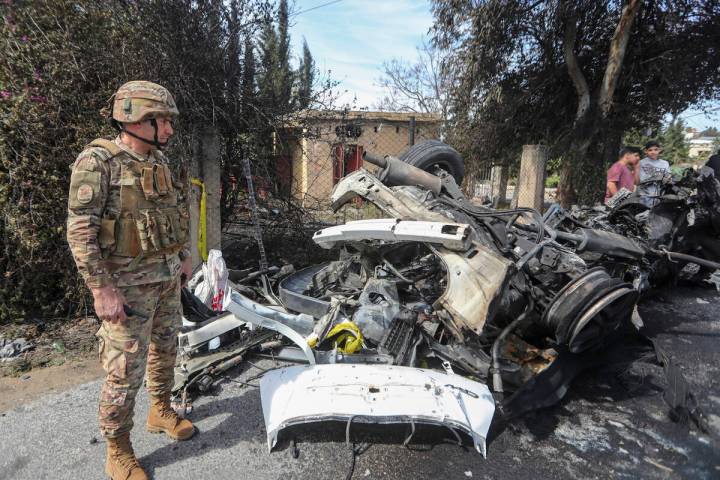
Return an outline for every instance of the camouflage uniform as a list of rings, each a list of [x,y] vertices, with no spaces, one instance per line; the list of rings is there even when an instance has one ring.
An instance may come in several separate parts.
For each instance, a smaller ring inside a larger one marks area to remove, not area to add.
[[[106,140],[93,142],[80,154],[73,165],[68,206],[67,239],[78,269],[89,287],[113,286],[119,289],[130,307],[141,315],[129,315],[125,324],[104,322],[98,332],[100,360],[107,375],[101,391],[99,414],[101,433],[111,439],[131,431],[134,402],[147,368],[147,387],[150,394],[156,396],[169,393],[172,388],[178,330],[181,324],[180,281],[181,259],[190,256],[187,247],[187,210],[177,197],[182,185],[173,181],[164,154],[155,149],[145,158],[134,152],[117,137],[113,142]]]

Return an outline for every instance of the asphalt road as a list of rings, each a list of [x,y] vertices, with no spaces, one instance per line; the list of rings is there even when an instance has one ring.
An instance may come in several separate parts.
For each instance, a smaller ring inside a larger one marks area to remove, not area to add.
[[[457,447],[449,432],[438,429],[420,430],[408,449],[400,446],[406,431],[401,428],[386,432],[376,427],[359,432],[372,442],[366,451],[356,459],[353,479],[431,479],[644,478],[720,479],[720,295],[709,289],[674,288],[642,303],[640,312],[652,335],[679,362],[708,420],[711,432],[703,435],[694,427],[670,422],[661,392],[665,382],[661,367],[645,363],[632,366],[620,375],[597,369],[578,378],[561,404],[528,415],[514,422],[489,444],[487,460],[470,448]],[[144,393],[139,395],[133,441],[141,463],[154,479],[309,479],[344,478],[351,464],[351,455],[344,443],[344,426],[332,424],[289,432],[273,452],[268,452],[258,390],[227,380],[214,395],[198,399],[191,417],[200,431],[191,441],[176,443],[143,430],[148,401]],[[103,479],[104,445],[98,433],[96,417],[99,382],[94,381],[60,394],[50,395],[0,415],[0,479]],[[232,378],[241,380],[259,372],[250,366]],[[295,459],[288,438],[296,438],[299,455]],[[271,368],[272,363],[265,360],[257,365]]]

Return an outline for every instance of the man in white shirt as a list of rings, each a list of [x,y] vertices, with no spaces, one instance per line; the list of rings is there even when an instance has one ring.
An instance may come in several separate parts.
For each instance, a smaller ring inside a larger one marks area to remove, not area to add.
[[[659,196],[660,192],[660,184],[653,182],[654,180],[661,181],[665,175],[670,175],[670,166],[668,162],[658,158],[662,150],[660,144],[655,141],[649,141],[645,146],[645,157],[641,159],[639,164],[640,172],[640,182],[637,188],[637,194],[644,198],[647,205],[652,206],[657,201],[653,198]]]

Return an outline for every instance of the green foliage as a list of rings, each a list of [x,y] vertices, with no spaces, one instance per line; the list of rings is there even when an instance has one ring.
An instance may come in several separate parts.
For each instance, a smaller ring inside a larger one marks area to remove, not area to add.
[[[548,176],[547,177],[545,181],[545,187],[548,188],[557,188],[560,182],[560,176],[557,172],[553,174]]]
[[[685,127],[683,121],[679,119],[671,123],[663,130],[660,140],[663,149],[662,158],[668,161],[671,165],[686,162],[688,158],[689,146],[685,139],[684,133]]]
[[[602,105],[596,103],[604,90],[607,66],[617,64],[609,61],[610,46],[624,8],[629,2],[568,1],[552,0],[543,2],[483,0],[464,2],[453,0],[432,0],[434,43],[446,52],[444,71],[450,83],[450,111],[447,137],[465,156],[485,164],[516,164],[519,160],[523,144],[542,144],[549,145],[551,157],[564,157],[564,186],[577,191],[579,200],[590,204],[601,197],[606,168],[616,155],[624,131],[656,125],[665,117],[720,95],[720,84],[716,81],[720,60],[717,49],[717,26],[720,21],[720,1],[700,2],[688,0],[642,2],[630,27],[629,40],[612,98]],[[589,99],[588,109],[578,116],[583,84]],[[579,73],[572,78],[566,57],[575,59]]]
[[[4,6],[0,45],[5,56],[0,73],[0,296],[0,323],[24,321],[28,316],[58,316],[87,305],[85,291],[77,275],[64,238],[64,224],[70,165],[75,155],[92,139],[106,132],[96,113],[109,96],[114,85],[112,59],[106,52],[106,31],[112,20],[109,10],[99,2],[89,2],[80,9],[76,2],[30,2],[20,7]]]
[[[239,174],[241,147],[266,144],[269,130],[284,120],[275,108],[259,100],[254,47],[259,41],[259,28],[273,20],[273,7],[268,0],[234,0],[226,4],[218,0],[135,0],[58,0],[24,2],[3,2],[0,46],[4,55],[0,67],[0,299],[0,323],[20,322],[37,317],[60,317],[91,309],[92,302],[76,271],[65,240],[66,201],[71,163],[87,143],[99,136],[115,135],[98,114],[116,88],[128,80],[145,79],[165,85],[174,95],[181,114],[174,142],[167,153],[176,161],[189,158],[198,150],[195,142],[207,129],[216,133],[220,141],[225,175]],[[288,66],[289,48],[287,2],[281,2],[280,10],[277,65]],[[287,75],[277,89],[278,95],[291,95],[292,77]],[[259,157],[257,168],[268,168],[273,157]]]
[[[290,67],[290,40],[288,28],[288,11],[287,0],[279,0],[277,28],[269,20],[264,27],[261,42],[261,61],[262,69],[259,81],[260,99],[264,110],[274,112],[279,115],[287,115],[292,109],[292,89],[294,73]]]
[[[301,110],[309,107],[311,100],[315,75],[315,63],[306,41],[303,41],[303,54],[297,74],[298,81],[297,96],[298,106]]]
[[[684,136],[685,125],[681,118],[661,127],[642,132],[637,129],[629,130],[623,137],[623,144],[625,145],[638,147],[642,149],[646,143],[652,140],[658,141],[661,145],[663,150],[660,157],[670,163],[671,165],[686,162],[688,159],[689,145]],[[646,134],[655,132],[657,135],[648,135]]]

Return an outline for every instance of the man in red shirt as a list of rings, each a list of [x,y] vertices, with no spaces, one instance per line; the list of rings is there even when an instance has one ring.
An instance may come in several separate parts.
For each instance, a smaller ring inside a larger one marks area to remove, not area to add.
[[[607,173],[606,191],[604,199],[605,203],[622,188],[624,188],[632,192],[639,181],[639,170],[638,166],[641,152],[639,148],[633,147],[623,147],[619,153],[619,159],[610,168]]]

